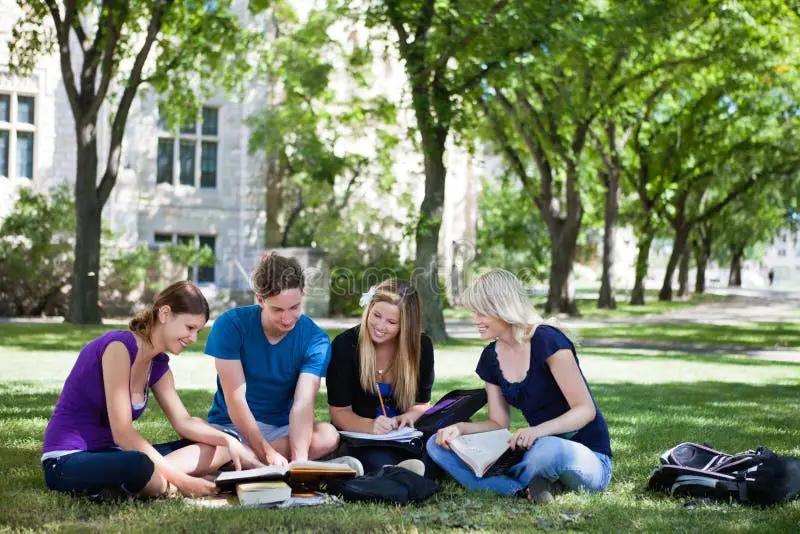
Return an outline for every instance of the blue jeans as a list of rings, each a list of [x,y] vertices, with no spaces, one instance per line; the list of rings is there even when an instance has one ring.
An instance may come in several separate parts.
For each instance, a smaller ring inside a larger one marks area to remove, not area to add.
[[[81,451],[54,458],[47,459],[42,462],[46,484],[49,489],[77,495],[98,496],[103,492],[110,492],[110,496],[124,497],[136,495],[146,486],[154,471],[154,463],[144,454],[137,451],[126,451],[118,449],[106,449],[97,451]],[[178,440],[153,446],[161,455],[167,455],[194,442],[188,440]]]
[[[612,461],[609,456],[595,452],[580,443],[553,436],[547,436],[536,440],[531,448],[525,454],[522,461],[514,466],[504,475],[480,478],[452,452],[435,445],[435,435],[428,440],[426,447],[430,458],[456,480],[470,490],[483,490],[505,495],[513,495],[525,488],[536,477],[542,477],[552,481],[558,480],[569,490],[601,491],[609,484],[612,470]]]

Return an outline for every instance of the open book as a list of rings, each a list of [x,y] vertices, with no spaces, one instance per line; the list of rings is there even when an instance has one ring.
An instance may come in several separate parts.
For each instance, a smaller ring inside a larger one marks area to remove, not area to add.
[[[340,434],[345,437],[359,439],[363,439],[379,441],[388,441],[409,442],[416,438],[420,438],[423,434],[422,432],[411,427],[405,427],[401,429],[392,430],[385,434],[377,434],[346,431],[340,431]]]
[[[506,429],[497,430],[459,436],[450,443],[451,450],[480,478],[504,473],[507,469],[521,461],[526,449],[518,448],[513,452],[509,447],[508,441],[511,435],[510,431]]]
[[[246,470],[221,472],[214,480],[219,488],[229,488],[237,484],[269,480],[285,480],[293,482],[311,482],[331,478],[354,478],[357,474],[354,469],[341,463],[310,461],[295,461],[286,466],[267,466]]]

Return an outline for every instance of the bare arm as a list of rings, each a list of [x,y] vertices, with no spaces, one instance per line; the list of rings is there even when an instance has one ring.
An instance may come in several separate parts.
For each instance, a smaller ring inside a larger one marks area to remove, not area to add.
[[[232,436],[216,429],[200,418],[191,416],[185,407],[176,391],[172,373],[169,369],[152,388],[158,402],[174,429],[180,436],[200,443],[227,448],[236,469],[241,469],[243,464],[245,468],[256,467],[261,465],[253,453]]]
[[[329,413],[332,422],[339,430],[367,433],[374,433],[373,430],[375,419],[362,417],[358,415],[353,411],[352,406],[347,406],[341,407],[329,405]]]
[[[174,467],[144,438],[133,428],[130,392],[130,358],[126,347],[120,342],[111,342],[102,356],[103,380],[109,421],[114,441],[123,450],[139,451],[147,456],[152,462],[160,475],[186,493],[199,495],[212,493],[215,489],[214,483],[190,476]]]
[[[592,421],[596,415],[596,411],[591,395],[581,374],[571,350],[567,349],[561,349],[548,358],[546,362],[561,391],[571,408],[561,415],[538,425],[518,430],[509,440],[512,449],[518,446],[530,448],[536,439],[546,436],[562,434],[579,430]]]
[[[398,422],[398,428],[413,427],[416,422],[430,407],[430,403],[426,402],[427,403],[420,403],[412,405],[407,411],[393,418]]]
[[[297,383],[292,407],[289,416],[289,437],[291,456],[292,461],[300,461],[307,460],[313,431],[314,419],[314,401],[319,390],[322,378],[311,373],[301,373]]]
[[[449,449],[449,443],[458,436],[501,429],[510,427],[510,412],[508,404],[503,397],[499,386],[487,382],[485,385],[487,393],[489,412],[489,417],[487,421],[473,423],[461,422],[441,429],[437,432],[436,443],[446,449]]]
[[[226,360],[219,358],[215,358],[215,365],[218,373],[229,415],[233,423],[239,432],[247,441],[256,454],[259,460],[268,465],[286,465],[287,461],[262,436],[255,419],[247,403],[246,396],[246,383],[241,362],[237,360]]]
[[[581,374],[579,368],[571,351],[563,348],[545,360],[570,407],[568,411],[557,417],[534,427],[538,436],[556,435],[579,430],[592,421],[596,415],[596,410],[591,395]]]

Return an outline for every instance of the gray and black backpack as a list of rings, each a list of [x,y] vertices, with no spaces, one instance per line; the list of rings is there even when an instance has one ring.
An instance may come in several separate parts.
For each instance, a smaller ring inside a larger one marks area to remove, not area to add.
[[[800,459],[780,455],[764,447],[735,454],[723,453],[708,446],[691,443],[681,443],[661,455],[661,465],[652,472],[649,482],[649,489],[666,492],[673,496],[707,498],[729,502],[736,501],[749,504],[765,506],[785,502],[800,496]]]

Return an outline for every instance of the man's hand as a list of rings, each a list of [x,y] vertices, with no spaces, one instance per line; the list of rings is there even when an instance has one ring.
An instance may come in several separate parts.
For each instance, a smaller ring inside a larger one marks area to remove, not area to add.
[[[236,470],[257,468],[265,465],[259,459],[253,450],[243,444],[233,437],[229,437],[226,440],[229,453],[232,461]]]
[[[259,460],[265,465],[287,466],[289,462],[284,456],[279,453],[265,440],[260,446],[253,448]]]

